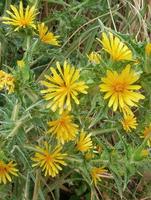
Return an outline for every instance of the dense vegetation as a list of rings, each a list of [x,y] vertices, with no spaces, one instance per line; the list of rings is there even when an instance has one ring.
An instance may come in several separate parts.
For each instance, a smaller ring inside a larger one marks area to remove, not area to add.
[[[151,199],[151,76],[151,47],[150,38],[151,2],[146,0],[43,0],[0,0],[0,62],[1,66],[0,75],[0,200],[95,200],[116,200],[120,199],[129,200]]]

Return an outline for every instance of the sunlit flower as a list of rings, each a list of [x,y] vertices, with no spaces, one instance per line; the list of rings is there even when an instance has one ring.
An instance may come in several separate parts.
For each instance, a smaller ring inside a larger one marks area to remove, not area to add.
[[[90,172],[92,179],[92,180],[96,186],[98,182],[102,180],[100,179],[104,177],[109,177],[110,176],[107,172],[107,170],[102,167],[96,168],[98,167],[93,167]]]
[[[116,61],[127,60],[132,60],[132,52],[119,38],[115,36],[110,32],[107,34],[103,32],[102,35],[102,40],[103,41],[99,40],[102,44],[105,51],[107,51],[110,55],[112,59],[112,60]]]
[[[96,52],[93,51],[88,55],[87,56],[90,62],[94,63],[95,64],[99,64],[101,60],[101,55]]]
[[[147,137],[147,143],[150,148],[151,146],[151,123],[147,128],[146,126],[142,136],[140,137],[146,139]]]
[[[77,97],[78,95],[78,93],[82,93],[87,94],[86,88],[87,90],[88,86],[86,86],[84,81],[78,81],[78,80],[80,76],[80,70],[77,69],[69,64],[65,61],[62,69],[58,61],[56,64],[57,68],[58,69],[54,69],[52,66],[50,69],[52,73],[52,75],[51,76],[45,75],[45,79],[46,77],[47,81],[41,81],[41,82],[47,89],[40,91],[45,94],[44,97],[45,99],[49,101],[47,108],[51,108],[51,110],[55,112],[58,108],[61,114],[65,108],[66,109],[69,111],[71,111],[71,102],[72,98],[74,100],[76,104],[79,104],[79,101]]]
[[[69,114],[67,113],[69,112],[63,112],[60,117],[56,120],[48,122],[49,128],[50,126],[48,133],[53,133],[51,134],[57,137],[55,138],[59,139],[57,140],[63,144],[68,141],[73,140],[76,136],[78,129],[78,124],[77,126],[74,122],[73,124],[73,116]]]
[[[100,91],[106,93],[104,97],[104,99],[108,99],[109,97],[109,101],[108,105],[109,107],[113,107],[113,111],[116,111],[119,106],[120,110],[123,110],[123,108],[136,106],[140,99],[144,99],[145,97],[141,94],[139,92],[135,92],[132,90],[138,90],[142,87],[139,85],[132,85],[139,79],[139,75],[136,74],[134,70],[131,69],[130,65],[127,65],[122,71],[121,73],[117,73],[116,71],[107,71],[107,73],[106,77],[104,77],[103,76],[102,81],[104,83],[100,84]]]
[[[147,56],[151,55],[151,43],[148,43],[145,48],[145,52]]]
[[[137,124],[138,125],[136,121],[136,117],[133,115],[125,115],[123,120],[121,122],[123,126],[123,129],[127,132],[131,132],[131,129],[136,129]]]
[[[76,148],[78,151],[85,152],[91,149],[93,146],[91,138],[91,134],[87,134],[87,133],[82,131],[80,134],[79,139],[78,139],[76,144]]]
[[[11,25],[16,27],[15,31],[19,29],[20,28],[24,28],[31,27],[35,29],[36,27],[34,23],[35,17],[37,14],[35,7],[36,6],[29,7],[29,4],[27,7],[24,12],[23,5],[22,1],[20,1],[20,2],[18,10],[15,6],[11,5],[10,6],[10,7],[12,11],[13,12],[7,11],[9,10],[5,11],[11,16],[9,17],[3,17],[3,23]]]
[[[11,175],[18,176],[17,171],[18,173],[18,169],[15,168],[16,164],[11,161],[10,161],[7,165],[4,161],[0,160],[0,185],[1,183],[6,184],[7,182],[11,182],[12,181],[11,176]]]
[[[39,24],[38,23],[38,28],[40,40],[45,43],[48,44],[52,45],[59,46],[59,44],[58,40],[59,36],[55,36],[53,33],[48,31],[48,27],[43,23]]]
[[[8,90],[8,92],[9,94],[14,92],[14,90],[15,84],[14,86],[15,79],[12,75],[5,72],[1,70],[0,71],[0,90],[4,89]]]
[[[45,146],[46,147],[42,148],[38,146],[36,147],[37,151],[32,159],[32,160],[36,163],[32,165],[33,167],[38,166],[43,169],[41,170],[44,171],[44,175],[47,176],[47,175],[50,176],[55,177],[59,172],[63,168],[59,165],[61,165],[65,166],[66,164],[64,160],[64,158],[68,155],[64,153],[61,153],[62,147],[58,145],[52,150],[52,147],[46,142],[45,141]]]

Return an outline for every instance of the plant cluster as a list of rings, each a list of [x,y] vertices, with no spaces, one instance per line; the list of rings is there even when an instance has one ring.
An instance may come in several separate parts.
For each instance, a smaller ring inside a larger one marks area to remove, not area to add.
[[[78,199],[82,197],[86,199],[101,199],[106,192],[122,199],[136,176],[138,182],[143,175],[144,170],[150,168],[151,124],[151,104],[150,91],[151,81],[150,77],[151,71],[151,43],[144,43],[140,48],[140,43],[133,40],[128,41],[127,37],[104,26],[95,41],[96,45],[90,53],[82,55],[81,59],[62,56],[60,60],[52,58],[50,63],[41,70],[37,66],[46,53],[47,57],[52,53],[61,54],[61,37],[51,32],[45,22],[35,20],[39,13],[37,4],[24,6],[22,1],[17,5],[11,5],[2,19],[3,30],[7,32],[8,37],[16,38],[23,52],[21,57],[13,59],[13,64],[2,64],[2,70],[0,70],[0,88],[1,92],[0,123],[0,195],[3,199],[48,199],[63,199],[60,191],[70,192],[70,200],[75,199],[73,194],[76,193]]]

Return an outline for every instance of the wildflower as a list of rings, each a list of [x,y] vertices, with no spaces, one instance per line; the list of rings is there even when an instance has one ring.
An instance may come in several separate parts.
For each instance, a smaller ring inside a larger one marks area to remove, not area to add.
[[[55,135],[58,140],[59,141],[63,144],[65,144],[63,143],[74,139],[77,133],[78,129],[78,124],[77,126],[74,122],[73,124],[73,116],[68,114],[68,112],[63,112],[60,117],[56,120],[48,122],[48,124],[50,128],[48,132],[48,133],[52,133],[52,135]]]
[[[19,60],[18,59],[17,64],[20,69],[23,69],[25,67],[25,63],[24,60]]]
[[[92,145],[91,134],[86,134],[86,133],[82,131],[80,134],[80,136],[77,142],[76,147],[77,150],[83,152],[85,152],[91,149],[92,147]]]
[[[88,55],[87,56],[90,62],[94,63],[95,64],[99,64],[101,60],[101,55],[100,55],[96,52],[93,51]]]
[[[102,40],[103,41],[99,40],[102,44],[105,51],[107,51],[110,55],[112,59],[112,60],[116,61],[127,60],[132,60],[132,52],[119,38],[115,36],[110,32],[108,35],[108,37],[106,33],[102,33]]]
[[[15,85],[14,84],[15,80],[13,76],[12,75],[5,72],[1,70],[0,71],[0,90],[4,89],[5,87],[6,91],[7,89],[9,94],[14,92],[14,89]]]
[[[123,120],[121,122],[123,126],[123,129],[127,132],[131,132],[131,129],[136,129],[137,124],[138,125],[136,121],[136,117],[133,115],[125,115]]]
[[[127,65],[122,71],[119,75],[116,71],[107,71],[107,76],[102,78],[102,84],[100,84],[100,91],[106,93],[104,97],[104,99],[108,99],[109,97],[109,101],[108,105],[109,107],[113,107],[113,111],[116,111],[119,106],[121,112],[123,108],[137,106],[138,101],[145,98],[143,95],[138,92],[134,92],[133,90],[137,90],[141,88],[141,86],[139,85],[133,85],[139,78],[139,76],[132,70],[131,69],[130,65]]]
[[[147,56],[150,56],[151,54],[151,43],[148,43],[145,48],[145,52]]]
[[[86,86],[84,81],[78,81],[80,75],[80,71],[74,67],[69,64],[65,61],[63,67],[63,69],[61,69],[59,62],[56,63],[57,67],[57,70],[51,67],[50,69],[52,73],[52,76],[48,76],[48,75],[45,76],[47,80],[48,81],[44,81],[40,82],[45,86],[48,88],[47,89],[40,91],[45,94],[44,98],[49,101],[47,108],[51,108],[51,110],[55,112],[58,108],[61,114],[65,108],[66,109],[69,111],[71,111],[71,99],[73,99],[77,105],[78,103],[79,105],[79,101],[77,97],[78,93],[82,93],[87,94],[86,88],[87,89],[88,87]]]
[[[0,160],[0,184],[2,183],[6,184],[9,180],[10,183],[12,180],[10,175],[18,176],[17,173],[18,169],[15,168],[16,164],[11,161],[10,161],[7,165],[4,161]]]
[[[62,147],[58,145],[52,151],[51,145],[50,147],[46,141],[45,143],[45,148],[42,148],[38,146],[36,147],[37,151],[32,159],[32,160],[36,163],[32,165],[33,167],[38,166],[43,169],[41,170],[46,172],[43,173],[45,174],[43,175],[48,176],[46,175],[54,177],[59,173],[59,171],[63,169],[62,168],[60,165],[61,165],[65,166],[66,164],[64,160],[64,159],[67,154],[63,153],[61,153]]]
[[[18,10],[15,6],[11,5],[10,6],[10,7],[12,11],[13,12],[7,11],[9,10],[5,11],[11,16],[9,17],[3,17],[3,23],[11,25],[16,27],[15,31],[16,31],[20,28],[24,28],[31,27],[35,29],[36,29],[36,27],[34,23],[35,17],[37,15],[36,11],[35,6],[32,6],[30,9],[29,4],[27,7],[24,12],[23,5],[22,1],[20,1],[19,7]]]
[[[147,128],[146,126],[142,136],[140,137],[143,138],[147,138],[147,143],[150,148],[151,146],[151,123]]]
[[[95,156],[96,155],[92,152],[87,152],[85,155],[85,159],[88,160],[90,160],[94,158]]]
[[[48,44],[58,46],[60,46],[58,40],[59,36],[55,36],[53,33],[48,31],[48,27],[43,23],[39,24],[38,23],[38,28],[40,40],[45,43]]]
[[[105,167],[98,167],[100,168],[94,167],[93,167],[90,172],[92,179],[92,180],[96,186],[98,182],[101,181],[101,177],[106,177],[110,174],[108,174],[106,169],[103,168]]]
[[[143,149],[141,152],[141,156],[143,157],[147,157],[149,154],[149,150],[147,149]]]

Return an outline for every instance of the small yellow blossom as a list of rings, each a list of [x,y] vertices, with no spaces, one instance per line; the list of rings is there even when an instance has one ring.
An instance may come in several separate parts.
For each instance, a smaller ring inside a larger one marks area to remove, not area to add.
[[[60,112],[60,114],[65,110],[71,111],[71,100],[73,99],[76,104],[79,104],[79,101],[77,97],[78,95],[78,93],[82,93],[87,94],[86,88],[87,89],[88,87],[85,83],[84,81],[78,81],[78,80],[80,76],[80,70],[77,69],[65,61],[62,69],[58,61],[56,64],[57,68],[58,69],[56,69],[52,67],[50,69],[52,73],[52,75],[51,76],[45,75],[45,79],[46,77],[47,81],[41,81],[42,85],[43,85],[48,88],[40,92],[45,94],[44,97],[48,102],[47,108],[51,108],[51,109],[54,113],[58,108]]]
[[[18,59],[17,64],[20,69],[23,69],[25,67],[25,63],[24,60],[19,60]]]
[[[102,35],[102,40],[103,41],[99,40],[102,44],[105,51],[109,53],[112,59],[112,60],[117,61],[128,60],[132,60],[132,52],[119,38],[115,36],[110,32],[107,34],[103,32]]]
[[[11,5],[10,6],[10,7],[12,11],[13,12],[7,11],[9,10],[5,11],[11,16],[9,17],[3,17],[3,23],[11,25],[16,27],[15,31],[16,31],[20,28],[24,28],[31,27],[35,29],[36,29],[36,27],[34,23],[35,17],[37,14],[35,7],[36,6],[29,7],[29,4],[27,7],[24,12],[23,5],[22,1],[20,1],[19,7],[18,10],[15,6]]]
[[[14,87],[15,87],[14,83],[15,81],[14,77],[12,75],[5,72],[1,70],[0,71],[0,90],[4,89],[8,90],[8,92],[9,94],[14,92]]]
[[[85,152],[91,149],[93,146],[91,138],[91,134],[88,134],[82,131],[80,134],[79,139],[78,139],[76,144],[76,148],[78,151]]]
[[[135,92],[132,90],[138,90],[142,87],[140,85],[136,85],[132,84],[135,83],[139,78],[139,77],[135,72],[135,71],[131,69],[130,65],[127,65],[122,71],[120,74],[115,71],[109,71],[108,69],[106,77],[104,77],[103,76],[102,81],[104,83],[100,84],[100,91],[106,93],[104,97],[104,99],[109,99],[108,107],[113,107],[113,111],[116,111],[119,106],[121,112],[122,110],[123,112],[123,108],[137,106],[137,102],[138,103],[140,99],[144,99],[145,97],[141,94],[139,92]]]
[[[73,116],[69,114],[67,113],[69,112],[63,112],[60,117],[56,120],[48,122],[49,127],[50,127],[48,131],[48,133],[52,133],[52,135],[56,136],[57,140],[63,144],[65,143],[63,142],[67,142],[74,139],[76,136],[78,129],[78,124],[77,126],[74,122],[73,124]]]
[[[145,52],[147,56],[150,56],[151,54],[151,43],[148,43],[145,48]]]
[[[45,43],[48,44],[58,46],[60,46],[58,40],[59,36],[55,36],[53,33],[48,31],[48,27],[43,23],[39,24],[38,23],[38,28],[40,40]]]
[[[143,157],[147,157],[149,154],[149,150],[145,149],[144,148],[141,152],[141,156]]]
[[[10,162],[6,164],[4,161],[0,160],[0,185],[1,183],[5,184],[9,181],[10,183],[12,180],[10,175],[18,176],[17,171],[18,173],[18,169],[15,168],[16,164],[11,161]]]
[[[145,127],[145,129],[141,137],[141,138],[145,138],[143,139],[147,138],[147,143],[150,148],[151,146],[151,124],[147,127]]]
[[[103,168],[105,167],[98,167],[100,168],[94,167],[93,167],[90,172],[92,179],[93,183],[94,181],[95,187],[100,180],[101,182],[101,178],[103,177],[106,177],[110,175],[108,174],[106,169]]]
[[[64,153],[61,153],[62,147],[59,145],[58,145],[52,150],[51,146],[46,142],[45,143],[45,147],[43,148],[36,146],[37,151],[32,159],[32,160],[36,163],[32,165],[33,167],[38,166],[43,169],[41,170],[44,171],[44,175],[47,176],[47,175],[50,176],[55,177],[59,172],[63,168],[59,165],[67,166],[66,165],[64,158],[68,155]]]
[[[96,52],[93,51],[88,55],[87,56],[90,62],[94,63],[95,64],[99,64],[101,60],[101,55],[100,55]]]
[[[88,160],[90,160],[94,158],[95,156],[96,155],[92,152],[87,152],[85,155],[85,159]]]
[[[133,115],[125,115],[123,120],[121,122],[123,126],[123,129],[127,132],[131,132],[131,129],[136,129],[137,124],[138,125],[136,121],[136,117]]]

